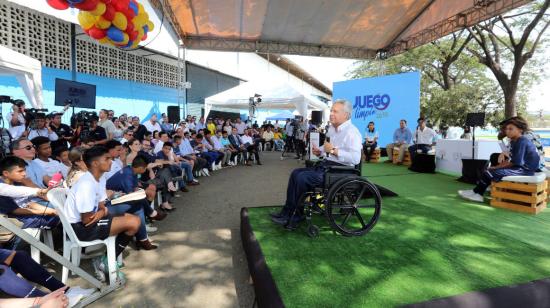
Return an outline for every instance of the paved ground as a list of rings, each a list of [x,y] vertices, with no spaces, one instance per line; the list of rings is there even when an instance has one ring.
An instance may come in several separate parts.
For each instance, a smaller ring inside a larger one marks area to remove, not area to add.
[[[262,152],[263,166],[240,166],[215,172],[211,177],[202,177],[200,186],[192,187],[190,192],[182,194],[174,204],[178,209],[170,214],[164,221],[155,224],[159,229],[152,237],[153,241],[161,246],[155,251],[137,251],[128,248],[129,254],[125,257],[125,271],[128,281],[124,288],[94,303],[92,307],[253,307],[254,292],[250,284],[246,260],[242,247],[239,230],[240,219],[239,213],[242,206],[259,206],[278,205],[283,203],[289,173],[300,164],[294,159],[280,160],[280,153]]]

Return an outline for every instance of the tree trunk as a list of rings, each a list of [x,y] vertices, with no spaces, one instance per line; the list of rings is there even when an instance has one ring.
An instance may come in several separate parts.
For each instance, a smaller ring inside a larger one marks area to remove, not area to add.
[[[505,118],[507,119],[511,117],[517,116],[516,99],[517,88],[517,84],[514,84],[510,82],[506,86],[502,86],[504,91],[504,101],[505,109],[504,107]]]

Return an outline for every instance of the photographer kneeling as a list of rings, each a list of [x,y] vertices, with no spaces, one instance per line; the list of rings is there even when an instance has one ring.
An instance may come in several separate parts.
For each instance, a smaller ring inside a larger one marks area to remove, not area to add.
[[[354,166],[360,163],[362,146],[362,137],[359,131],[351,122],[352,104],[345,100],[336,100],[331,108],[330,119],[331,126],[328,132],[331,142],[326,142],[321,149],[314,147],[313,153],[318,156],[325,154],[330,155],[318,166],[311,168],[300,168],[293,171],[289,179],[287,190],[287,196],[285,204],[281,211],[278,213],[271,214],[273,222],[283,225],[290,229],[296,228],[297,224],[305,218],[301,215],[295,215],[290,219],[292,214],[296,208],[300,198],[304,193],[322,185],[325,168],[329,166]]]

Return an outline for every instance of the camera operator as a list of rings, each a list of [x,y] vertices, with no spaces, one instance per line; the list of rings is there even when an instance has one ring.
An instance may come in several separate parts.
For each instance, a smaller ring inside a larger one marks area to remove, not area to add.
[[[108,141],[107,134],[104,128],[98,125],[99,118],[95,115],[93,115],[90,119],[89,134],[87,135],[95,141],[94,145],[100,145],[104,144]]]
[[[54,112],[50,114],[51,122],[50,127],[57,135],[59,139],[50,143],[53,149],[64,147],[68,147],[68,143],[72,143],[73,139],[75,138],[73,130],[69,126],[65,124],[61,123],[61,118],[64,113],[58,112]]]
[[[294,135],[295,125],[294,120],[289,118],[286,123],[285,127],[285,131],[287,138],[286,143],[290,152],[294,150]]]
[[[59,139],[57,134],[51,129],[50,125],[50,119],[46,117],[45,113],[36,113],[34,118],[31,122],[29,134],[27,139],[31,140],[36,137],[40,136],[47,137],[51,141],[56,141]]]
[[[9,124],[9,131],[13,139],[18,139],[26,134],[26,118],[25,105],[24,101],[20,100],[14,100],[12,107],[12,111],[8,113],[7,117]]]

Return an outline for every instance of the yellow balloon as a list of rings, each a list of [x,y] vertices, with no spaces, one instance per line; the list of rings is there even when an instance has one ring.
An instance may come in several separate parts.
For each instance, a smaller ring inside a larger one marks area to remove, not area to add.
[[[127,33],[123,33],[124,37],[123,41],[118,44],[120,45],[124,45],[128,44],[129,38],[128,34]]]
[[[127,27],[127,19],[125,15],[119,12],[116,12],[114,18],[112,22],[114,26],[121,30],[121,31],[125,31]]]
[[[134,27],[136,28],[140,28],[144,26],[147,22],[148,21],[143,14],[142,14],[133,18],[132,21],[134,23]]]
[[[154,25],[152,21],[149,20],[147,23],[148,29],[150,33],[154,28]]]
[[[107,20],[102,16],[100,16],[97,20],[95,24],[97,28],[102,29],[104,30],[109,28],[111,26],[111,22]]]
[[[104,37],[104,38],[97,40],[101,43],[104,44],[108,44],[110,41],[108,37]]]
[[[137,15],[143,14],[144,12],[144,8],[142,4],[140,3],[138,3],[138,13]]]
[[[104,14],[106,10],[106,6],[105,3],[99,1],[95,9],[91,11],[88,12],[92,14],[92,15],[99,16],[103,15]]]
[[[142,27],[141,27],[136,31],[138,31],[138,35],[136,40],[141,40],[141,39],[144,35],[144,31]]]
[[[95,16],[85,11],[80,11],[78,15],[78,20],[83,29],[87,30],[91,28],[96,22],[97,20],[97,16]]]
[[[131,46],[132,49],[137,48],[139,45],[139,43],[141,40],[136,39],[132,45]]]

